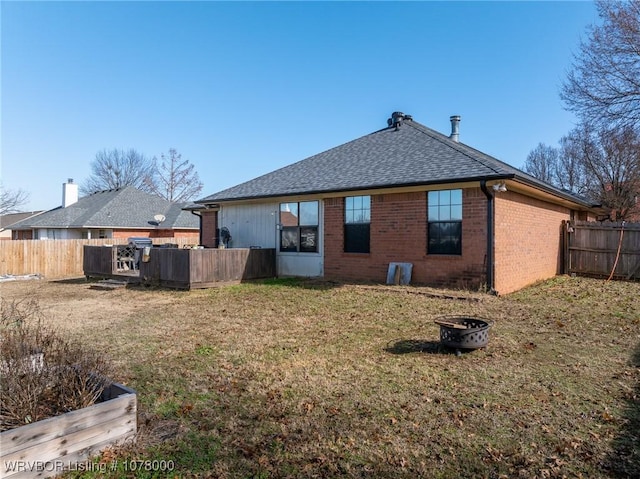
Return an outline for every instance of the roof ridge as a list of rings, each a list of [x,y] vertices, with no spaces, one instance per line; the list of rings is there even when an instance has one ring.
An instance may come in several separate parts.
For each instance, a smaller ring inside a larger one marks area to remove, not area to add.
[[[266,173],[193,202],[199,204],[293,195],[340,191],[351,191],[401,186],[449,183],[460,181],[493,180],[517,180],[548,191],[562,198],[571,197],[552,185],[539,181],[507,163],[450,138],[443,134],[405,116],[405,121],[382,128]]]
[[[492,170],[497,174],[504,174],[479,159],[469,154],[465,149],[476,153],[482,157],[488,158],[492,161],[504,166],[506,170],[510,170],[509,174],[516,178],[527,181],[530,183],[536,184],[540,187],[548,189],[552,192],[555,190],[555,194],[564,194],[564,196],[570,196],[577,200],[585,201],[587,199],[574,192],[560,187],[539,179],[532,175],[499,159],[487,154],[464,143],[460,143],[450,139],[445,135],[422,124],[416,121],[403,123],[409,125],[412,123],[417,124],[420,128],[414,128],[418,131],[429,136],[435,140],[452,148],[476,162]]]
[[[456,142],[450,139],[445,135],[418,122],[410,121],[402,124],[412,126],[418,131],[429,136],[433,139],[457,151],[472,160],[491,170],[497,174],[503,174],[503,172],[497,170],[491,165],[489,165],[468,153],[465,149],[470,149],[482,155],[504,164],[508,167],[513,168],[509,165],[499,160],[469,146],[463,143]],[[415,128],[415,125],[419,126],[421,128]],[[460,148],[461,145],[465,148]]]
[[[89,196],[93,196],[99,194],[106,194],[111,193],[110,197],[98,208],[93,211],[90,211],[88,215],[81,218],[82,219],[81,224],[87,224],[95,218],[99,218],[103,210],[115,200],[118,196],[128,185],[120,187],[96,192]],[[74,203],[72,206],[76,205],[78,203]]]

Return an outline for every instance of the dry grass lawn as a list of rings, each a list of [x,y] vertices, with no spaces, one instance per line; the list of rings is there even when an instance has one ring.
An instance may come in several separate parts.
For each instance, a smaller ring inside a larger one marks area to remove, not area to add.
[[[111,291],[96,290],[83,280],[55,282],[13,282],[0,285],[5,299],[35,295],[51,322],[71,336],[114,359],[118,380],[138,390],[140,430],[137,443],[105,454],[102,460],[174,460],[176,467],[172,474],[150,471],[126,472],[121,466],[107,477],[324,478],[635,478],[640,477],[640,283],[612,282],[581,278],[560,277],[505,297],[414,287],[394,287],[295,280],[266,281],[187,292],[138,287]],[[494,322],[488,348],[457,356],[439,345],[439,328],[432,319],[445,314],[478,315]],[[73,477],[106,477],[78,473]]]

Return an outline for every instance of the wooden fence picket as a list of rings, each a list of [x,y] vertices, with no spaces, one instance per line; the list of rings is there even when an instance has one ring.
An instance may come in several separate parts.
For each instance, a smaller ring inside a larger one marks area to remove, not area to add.
[[[613,278],[618,279],[640,279],[640,223],[608,223],[577,221],[565,223],[566,232],[565,237],[565,273],[603,277],[609,277],[614,269]]]
[[[83,245],[90,245],[99,246],[104,245],[127,244],[127,238],[112,238],[108,239],[84,239],[62,240],[6,240],[0,241],[0,275],[19,275],[39,274],[49,279],[83,276]],[[154,244],[174,243],[180,246],[187,244],[193,244],[193,239],[187,238],[153,238]]]

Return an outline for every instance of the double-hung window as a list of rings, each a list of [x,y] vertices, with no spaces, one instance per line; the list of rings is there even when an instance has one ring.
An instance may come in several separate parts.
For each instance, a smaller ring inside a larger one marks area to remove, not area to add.
[[[458,255],[462,254],[461,244],[462,236],[462,189],[454,190],[430,191],[427,198],[428,206],[428,254]]]
[[[370,196],[345,197],[345,215],[344,238],[344,251],[351,253],[370,253],[370,235],[371,201]]]
[[[280,252],[289,252],[318,253],[318,247],[319,201],[307,201],[305,202],[292,202],[280,204],[280,223],[281,227],[280,236]]]

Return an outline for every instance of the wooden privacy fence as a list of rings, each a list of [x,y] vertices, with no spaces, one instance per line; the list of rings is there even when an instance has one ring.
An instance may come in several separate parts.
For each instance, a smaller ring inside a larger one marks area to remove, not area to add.
[[[127,244],[127,238],[111,238],[107,239],[48,240],[8,240],[0,241],[0,275],[16,275],[39,274],[52,279],[83,275],[83,247],[87,245],[102,246],[106,244],[114,245],[121,244]],[[193,243],[193,239],[181,238],[153,238],[154,244],[174,243],[180,246]]]
[[[603,277],[609,278],[613,270],[613,279],[640,279],[640,223],[607,223],[576,221],[563,222],[564,240],[564,269],[566,273]]]

